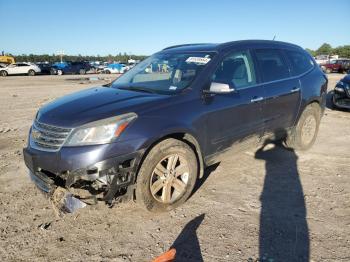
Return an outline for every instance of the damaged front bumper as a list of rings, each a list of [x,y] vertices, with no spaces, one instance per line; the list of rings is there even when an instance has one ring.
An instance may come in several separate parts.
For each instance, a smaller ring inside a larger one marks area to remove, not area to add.
[[[335,90],[334,88],[334,93],[332,99],[332,101],[335,107],[345,109],[349,109],[350,111],[350,88],[344,87],[338,84],[337,83]]]
[[[70,160],[75,158],[62,158],[62,152],[53,153],[43,152],[28,147],[23,150],[24,159],[29,171],[30,177],[40,190],[51,196],[58,187],[67,189],[72,195],[84,201],[91,199],[95,201],[100,200],[110,204],[117,199],[130,199],[133,195],[132,185],[136,182],[137,169],[142,157],[144,150],[139,150],[132,153],[120,155],[90,164],[86,164],[101,157],[95,157],[99,151],[95,148],[91,147],[92,157],[85,153],[82,157],[88,157],[88,160],[81,161],[80,167],[73,169],[65,168],[70,166],[74,167],[80,166]]]

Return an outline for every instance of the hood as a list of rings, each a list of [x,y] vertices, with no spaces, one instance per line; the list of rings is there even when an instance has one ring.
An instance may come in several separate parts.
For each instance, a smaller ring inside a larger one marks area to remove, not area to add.
[[[117,89],[108,87],[99,87],[88,89],[65,96],[54,101],[42,107],[39,111],[37,118],[38,121],[46,124],[63,127],[76,127],[86,123],[126,113],[133,112],[139,114],[143,108],[150,108],[153,103],[156,107],[158,101],[168,98],[169,96]]]

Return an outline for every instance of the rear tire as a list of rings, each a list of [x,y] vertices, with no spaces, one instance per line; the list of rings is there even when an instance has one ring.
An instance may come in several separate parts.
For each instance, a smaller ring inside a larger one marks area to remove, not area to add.
[[[319,128],[320,121],[321,117],[321,110],[319,104],[313,103],[306,107],[299,119],[298,122],[287,137],[285,143],[288,148],[304,151],[302,150],[308,150],[314,143],[316,139]]]
[[[57,75],[63,75],[63,71],[59,69],[57,71]]]
[[[144,209],[154,212],[162,212],[172,210],[186,201],[190,195],[195,185],[198,174],[198,167],[197,158],[194,152],[189,145],[179,140],[170,138],[160,142],[151,149],[144,160],[139,171],[136,188],[136,202]]]
[[[29,70],[28,72],[28,76],[35,76],[35,71],[33,70]]]
[[[330,68],[326,68],[325,72],[328,74],[332,73],[332,70]]]
[[[5,77],[9,74],[7,72],[3,70],[4,71],[0,71],[0,75],[3,77]]]
[[[82,69],[80,69],[79,72],[80,75],[85,75],[86,74],[86,70]]]

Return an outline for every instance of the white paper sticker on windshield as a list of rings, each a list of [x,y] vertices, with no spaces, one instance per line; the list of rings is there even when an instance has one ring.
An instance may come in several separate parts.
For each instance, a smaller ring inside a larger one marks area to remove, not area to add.
[[[210,60],[210,58],[204,57],[190,57],[186,59],[187,64],[188,63],[192,63],[203,64],[203,65],[208,63]]]
[[[175,86],[171,86],[170,85],[169,90],[176,90],[178,88]]]

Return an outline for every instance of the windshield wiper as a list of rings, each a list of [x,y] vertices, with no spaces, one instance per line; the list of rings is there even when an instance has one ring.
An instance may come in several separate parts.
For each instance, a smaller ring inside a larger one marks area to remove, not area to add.
[[[145,87],[135,86],[129,86],[127,87],[118,87],[118,89],[126,90],[137,91],[151,93],[158,93],[155,90],[146,88]]]

